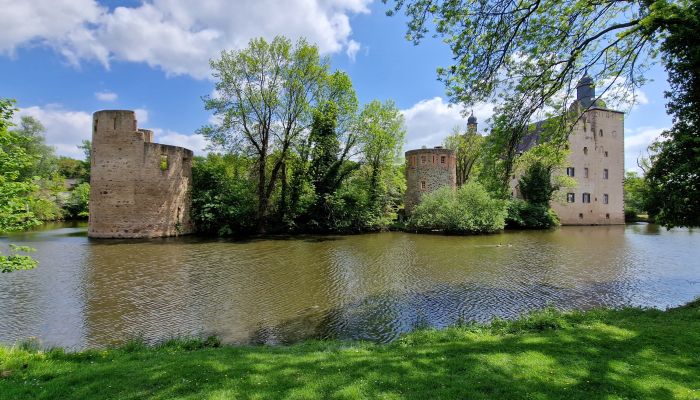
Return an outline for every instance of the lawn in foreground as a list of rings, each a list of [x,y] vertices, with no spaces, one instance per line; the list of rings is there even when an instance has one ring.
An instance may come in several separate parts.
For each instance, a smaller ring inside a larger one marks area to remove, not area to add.
[[[180,340],[153,347],[133,343],[117,349],[71,353],[55,350],[43,352],[13,348],[0,348],[0,399],[105,399],[230,399],[234,398],[253,399],[410,399],[517,398],[615,399],[638,398],[663,399],[700,399],[700,304],[700,299],[686,306],[668,311],[630,309],[620,310],[597,310],[584,313],[561,313],[551,310],[542,311],[511,322],[498,321],[488,326],[462,326],[439,331],[429,330],[412,333],[389,345],[327,341],[311,341],[287,347],[235,346],[216,347],[217,341]]]

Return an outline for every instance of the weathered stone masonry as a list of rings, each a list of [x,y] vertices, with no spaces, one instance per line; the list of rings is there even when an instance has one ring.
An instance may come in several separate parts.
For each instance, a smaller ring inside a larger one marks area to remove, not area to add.
[[[107,110],[94,113],[92,138],[90,212],[88,236],[96,238],[142,238],[170,236],[192,232],[193,228],[190,218],[191,196],[191,165],[193,154],[191,150],[175,146],[153,143],[153,131],[138,129],[134,112],[125,110]]]
[[[406,175],[407,187],[405,197],[405,211],[408,216],[413,209],[420,201],[422,195],[436,190],[445,186],[456,188],[456,157],[454,151],[440,147],[429,149],[420,149],[407,151],[405,154],[406,160]]]

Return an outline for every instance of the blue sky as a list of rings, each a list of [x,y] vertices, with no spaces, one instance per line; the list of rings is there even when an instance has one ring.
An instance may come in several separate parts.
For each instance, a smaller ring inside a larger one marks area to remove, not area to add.
[[[82,155],[75,145],[90,137],[91,113],[101,109],[136,109],[140,127],[156,129],[156,141],[188,147],[201,153],[206,143],[195,131],[209,120],[200,97],[212,93],[213,83],[209,78],[208,60],[222,49],[241,48],[253,37],[262,36],[268,38],[281,34],[294,38],[302,36],[318,44],[323,53],[331,56],[333,68],[344,70],[351,76],[360,101],[393,99],[405,115],[408,133],[406,148],[438,145],[454,126],[465,124],[460,107],[448,105],[442,84],[436,80],[435,68],[451,64],[449,48],[438,40],[430,38],[417,46],[405,40],[405,18],[385,16],[386,5],[372,0],[245,0],[237,1],[215,0],[195,2],[184,0],[120,1],[71,0],[34,0],[23,2],[0,0],[0,26],[4,27],[0,41],[0,96],[17,99],[21,115],[35,115],[46,127],[47,140],[60,154],[78,157]],[[636,169],[635,159],[661,131],[672,124],[665,112],[663,94],[667,87],[664,70],[656,65],[649,72],[650,83],[641,89],[638,104],[625,111],[626,169]],[[488,103],[474,106],[476,116],[483,121],[492,114]]]

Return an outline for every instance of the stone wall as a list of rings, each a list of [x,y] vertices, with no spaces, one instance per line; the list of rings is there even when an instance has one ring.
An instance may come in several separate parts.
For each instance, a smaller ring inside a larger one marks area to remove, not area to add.
[[[456,189],[456,157],[454,151],[439,147],[429,149],[420,149],[407,151],[405,154],[406,160],[406,177],[407,185],[405,199],[405,209],[406,215],[410,215],[411,211],[420,201],[422,195],[429,193],[446,186]]]
[[[576,188],[566,191],[573,194],[573,202],[568,202],[565,197],[552,202],[551,206],[558,216],[563,225],[595,225],[624,224],[624,205],[623,190],[624,168],[624,114],[613,110],[594,108],[585,113],[569,137],[570,154],[566,165],[559,173],[566,174],[566,167],[572,167],[577,184]],[[590,194],[590,202],[584,203],[583,198],[584,193]]]
[[[583,114],[569,137],[569,144],[570,153],[563,168],[553,174],[567,175],[567,168],[573,168],[573,177],[577,183],[576,188],[564,190],[550,204],[563,225],[601,225],[624,224],[624,200],[623,196],[624,162],[624,114],[617,111],[600,108],[592,108]],[[520,197],[518,183],[520,176],[513,177],[510,184],[514,196]],[[589,202],[584,202],[584,194],[587,194]]]
[[[170,236],[192,232],[193,228],[190,218],[191,196],[191,165],[193,154],[191,150],[179,147],[153,143],[153,131],[138,129],[134,112],[123,110],[97,111],[93,116],[90,209],[88,236],[98,238],[138,238]]]

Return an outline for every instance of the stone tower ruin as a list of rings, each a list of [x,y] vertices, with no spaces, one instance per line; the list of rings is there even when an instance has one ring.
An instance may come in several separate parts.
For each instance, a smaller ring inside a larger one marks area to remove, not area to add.
[[[413,209],[420,201],[422,195],[429,193],[446,186],[456,189],[456,157],[454,151],[437,146],[431,149],[427,148],[407,151],[405,154],[406,160],[406,177],[407,185],[405,199],[405,209],[406,215],[409,215]]]
[[[134,112],[126,110],[105,110],[94,113],[93,122],[88,236],[96,238],[143,238],[173,236],[192,232],[193,228],[190,218],[192,174],[191,167],[193,151],[180,147],[153,143],[153,131],[138,128]]]

